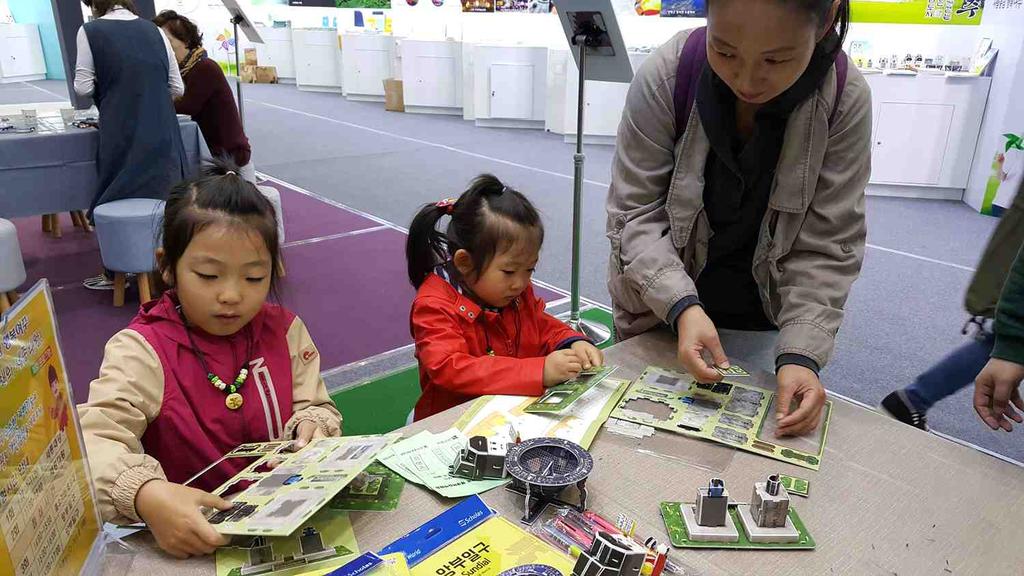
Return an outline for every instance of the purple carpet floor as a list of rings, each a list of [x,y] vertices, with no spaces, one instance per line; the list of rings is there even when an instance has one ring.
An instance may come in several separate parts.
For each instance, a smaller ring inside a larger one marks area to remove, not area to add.
[[[287,242],[283,251],[287,273],[281,284],[281,303],[304,319],[321,353],[323,371],[411,344],[408,315],[414,292],[406,278],[403,233],[357,213],[332,204],[284,184],[266,182],[281,192]],[[98,373],[106,340],[128,324],[137,311],[137,293],[131,288],[125,308],[111,306],[112,293],[86,290],[80,280],[101,272],[101,260],[95,236],[73,228],[67,213],[62,216],[64,237],[56,240],[42,234],[39,217],[15,220],[28,275],[23,291],[41,278],[47,278],[53,290],[60,335],[77,402],[86,401],[89,383]],[[539,287],[536,293],[550,303],[563,296]]]

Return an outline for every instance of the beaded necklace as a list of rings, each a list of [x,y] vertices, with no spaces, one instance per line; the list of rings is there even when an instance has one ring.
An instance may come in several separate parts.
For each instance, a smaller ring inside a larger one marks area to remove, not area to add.
[[[207,379],[213,386],[226,394],[225,403],[227,408],[234,411],[240,408],[244,404],[244,399],[239,391],[247,379],[249,373],[248,368],[249,362],[248,358],[252,356],[253,340],[251,333],[247,339],[247,349],[246,358],[241,367],[238,374],[232,383],[228,384],[210,370],[204,355],[197,346],[179,305],[178,310],[185,326],[185,331],[190,343],[193,352],[198,359],[203,369],[206,373]]]

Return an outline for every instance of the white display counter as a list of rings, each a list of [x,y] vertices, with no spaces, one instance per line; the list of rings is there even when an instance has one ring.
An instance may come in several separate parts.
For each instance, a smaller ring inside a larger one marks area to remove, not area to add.
[[[341,52],[339,48],[337,30],[332,28],[296,28],[292,30],[296,84],[299,90],[321,92],[342,92]]]
[[[991,83],[989,77],[949,77],[923,74],[916,76],[869,74],[866,78],[873,92],[872,188],[868,192],[874,194],[960,200],[967,186]]]
[[[547,47],[496,45],[478,45],[473,49],[474,116],[476,124],[483,127],[544,128],[547,97]]]
[[[461,42],[402,39],[398,41],[402,75],[405,111],[409,113],[425,113],[463,115],[463,50]]]
[[[603,144],[614,145],[619,124],[630,84],[593,81],[587,81],[584,94],[585,110],[584,127],[584,142],[590,144]],[[563,101],[563,113],[565,142],[575,143],[577,130],[578,89],[579,85],[578,68],[574,58],[566,51],[565,76],[565,95]],[[650,54],[646,53],[630,52],[629,56],[632,67],[635,73]]]
[[[394,60],[396,56],[396,45],[394,36],[378,34],[344,33],[342,37],[342,60],[344,95],[348,100],[384,102],[384,80],[395,77]]]
[[[275,66],[279,82],[289,84],[296,83],[296,73],[292,29],[288,27],[280,27],[276,28],[261,26],[256,29],[265,43],[248,45],[243,36],[243,48],[252,47],[256,49],[258,66]]]
[[[46,79],[46,69],[38,27],[34,24],[0,24],[0,83],[8,83]]]

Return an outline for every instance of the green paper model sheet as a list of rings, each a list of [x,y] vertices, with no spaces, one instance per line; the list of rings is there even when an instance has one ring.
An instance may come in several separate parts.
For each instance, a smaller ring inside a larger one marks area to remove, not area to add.
[[[380,436],[358,436],[323,438],[314,441],[299,451],[287,452],[289,442],[242,445],[221,461],[242,457],[252,461],[246,468],[216,490],[215,494],[229,497],[235,505],[231,510],[214,513],[208,519],[219,533],[233,535],[272,536],[289,536],[372,463],[379,452],[399,439],[402,435],[396,433]],[[280,463],[273,467],[268,464],[275,461]]]
[[[661,502],[660,511],[672,544],[675,548],[715,548],[719,549],[782,550],[810,550],[816,548],[816,543],[794,508],[789,507],[789,517],[800,536],[799,541],[788,543],[759,543],[750,541],[740,520],[736,505],[728,506],[729,518],[734,524],[739,536],[738,542],[715,542],[691,540],[688,533],[681,509],[682,506],[693,506],[693,503]]]
[[[324,508],[307,521],[293,534],[286,537],[236,536],[228,546],[218,549],[216,553],[216,566],[217,576],[241,576],[250,575],[295,576],[327,573],[354,559],[359,551],[348,513]]]
[[[329,507],[336,510],[359,511],[390,511],[398,508],[401,495],[405,485],[405,479],[382,464],[375,462],[359,475],[336,496],[329,502]]]
[[[564,411],[614,371],[617,367],[603,367],[596,371],[581,373],[578,378],[550,388],[539,398],[524,409],[526,413],[558,414]]]
[[[790,439],[774,439],[775,417],[768,409],[773,405],[774,395],[771,391],[738,382],[738,378],[732,377],[714,384],[698,384],[690,376],[655,367],[648,367],[632,385],[610,417],[642,424],[692,437],[706,439],[809,469],[819,470],[832,408],[831,402],[826,402],[822,424],[813,437]]]

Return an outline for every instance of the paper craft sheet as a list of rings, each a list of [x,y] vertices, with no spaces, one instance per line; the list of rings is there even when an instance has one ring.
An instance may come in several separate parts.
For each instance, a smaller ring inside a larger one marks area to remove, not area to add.
[[[454,428],[436,435],[427,430],[387,448],[377,457],[381,462],[410,481],[422,485],[447,498],[461,498],[480,493],[504,485],[508,480],[471,480],[450,476],[450,467],[459,453],[467,444],[467,437]]]
[[[396,433],[380,436],[360,436],[325,438],[317,439],[298,452],[284,452],[287,443],[247,444],[240,447],[224,458],[243,456],[262,455],[256,461],[216,490],[214,494],[230,496],[235,505],[231,510],[215,513],[208,519],[219,533],[235,535],[289,536],[371,464],[379,452],[400,438],[401,434]],[[267,462],[283,458],[282,462],[271,470],[266,466]],[[240,485],[245,489],[232,495],[228,493]]]
[[[809,469],[818,470],[823,453],[832,406],[830,401],[826,402],[822,423],[815,438],[802,438],[790,440],[778,440],[773,437],[775,419],[773,409],[774,392],[740,383],[734,377],[715,384],[699,384],[690,376],[655,367],[648,367],[625,394],[610,416],[692,437],[706,439]]]
[[[324,574],[351,561],[359,551],[348,513],[325,508],[303,523],[294,534],[284,537],[238,536],[233,539],[230,545],[217,550],[216,557],[217,576],[243,576],[252,575],[295,576],[311,574]]]
[[[508,429],[509,424],[513,425],[523,440],[541,437],[556,437],[575,442],[588,449],[601,427],[629,385],[629,381],[605,378],[576,401],[566,410],[558,414],[530,414],[524,410],[537,399],[531,397],[513,396],[486,396],[477,400],[454,425],[469,437],[480,435],[490,437]]]
[[[569,408],[592,388],[598,384],[614,371],[617,367],[602,367],[602,369],[581,373],[578,378],[550,388],[539,398],[524,409],[526,413],[560,413]]]

